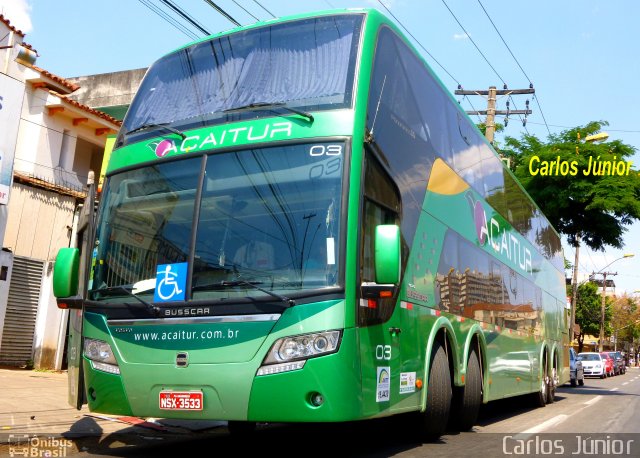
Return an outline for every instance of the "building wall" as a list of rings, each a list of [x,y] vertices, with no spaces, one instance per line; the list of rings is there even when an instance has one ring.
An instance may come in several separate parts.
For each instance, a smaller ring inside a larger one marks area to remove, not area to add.
[[[4,246],[10,248],[15,255],[53,262],[59,248],[68,246],[76,198],[18,183],[14,183],[9,208],[10,217],[4,241]]]
[[[0,49],[0,74],[0,97],[4,88],[10,86],[10,93],[20,95],[19,102],[14,103],[17,109],[10,119],[17,125],[10,142],[10,193],[6,205],[0,205],[0,239],[3,249],[0,265],[11,264],[16,256],[30,258],[45,262],[38,305],[34,343],[34,363],[37,368],[60,368],[64,351],[67,315],[57,308],[52,291],[52,273],[56,254],[60,248],[69,246],[75,211],[80,195],[79,191],[84,191],[90,169],[99,175],[107,133],[117,131],[118,121],[66,97],[77,88],[69,81],[35,66],[32,61],[17,59],[19,53],[29,52],[30,47],[22,45],[22,35],[16,33],[5,19],[0,16]],[[0,281],[0,339],[4,325],[9,280]],[[0,140],[8,136],[4,122],[0,127]],[[16,275],[10,276],[10,282],[20,282]],[[2,114],[2,99],[0,99],[0,122]]]

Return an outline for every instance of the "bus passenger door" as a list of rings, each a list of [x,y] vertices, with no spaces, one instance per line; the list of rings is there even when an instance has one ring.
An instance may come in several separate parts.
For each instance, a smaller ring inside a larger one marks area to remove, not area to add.
[[[82,337],[84,308],[72,308],[69,314],[67,352],[68,370],[68,401],[71,406],[79,410],[86,402],[82,361],[83,341]],[[86,299],[88,290],[92,288],[90,283],[92,278],[91,265],[94,255],[93,238],[95,230],[95,203],[96,199],[95,184],[91,183],[78,220],[77,241],[80,252],[80,259],[78,273],[79,284],[77,298]]]
[[[401,361],[399,338],[401,330],[398,323],[394,321],[400,266],[400,237],[396,213],[390,209],[365,199],[361,259],[361,281],[357,315],[358,319],[363,393],[363,414],[369,416],[391,409],[398,400],[398,396]],[[386,245],[386,249],[376,248],[376,242]],[[392,269],[386,272],[380,266],[392,266]],[[398,247],[389,249],[395,242]],[[389,256],[387,260],[380,257]]]

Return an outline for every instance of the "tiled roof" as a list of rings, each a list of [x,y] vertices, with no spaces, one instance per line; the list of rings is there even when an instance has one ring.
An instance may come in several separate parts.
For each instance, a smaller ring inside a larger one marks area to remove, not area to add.
[[[11,25],[9,20],[4,17],[4,15],[0,14],[0,22],[2,22],[12,31],[24,37],[25,35],[25,33]]]
[[[28,49],[36,53],[36,55],[39,55],[37,51],[37,50],[34,49],[33,46],[23,41],[20,45],[27,49]]]
[[[121,126],[122,122],[103,112],[92,108],[86,105],[80,103],[66,96],[55,91],[50,89],[45,89],[53,95],[59,98],[65,102],[79,109],[98,117],[107,121],[117,126]]]
[[[71,92],[75,91],[81,87],[63,78],[52,73],[37,66],[33,65],[32,68],[36,71],[49,78],[68,88]]]

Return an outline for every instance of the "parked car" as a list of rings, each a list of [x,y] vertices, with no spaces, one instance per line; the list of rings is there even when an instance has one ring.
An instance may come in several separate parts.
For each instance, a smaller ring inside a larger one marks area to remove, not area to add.
[[[596,376],[602,378],[606,378],[605,363],[600,353],[594,352],[583,352],[578,355],[582,363],[583,367],[584,376]]]
[[[626,374],[626,365],[623,357],[620,351],[613,351],[608,353],[614,360],[615,365],[614,367],[614,371],[616,375]]]
[[[572,388],[578,385],[583,386],[584,384],[584,372],[582,363],[581,359],[572,348],[569,348],[570,364],[570,381]]]
[[[602,352],[601,355],[603,360],[605,364],[605,368],[606,376],[610,377],[616,375],[615,372],[615,363],[613,358],[606,352]]]

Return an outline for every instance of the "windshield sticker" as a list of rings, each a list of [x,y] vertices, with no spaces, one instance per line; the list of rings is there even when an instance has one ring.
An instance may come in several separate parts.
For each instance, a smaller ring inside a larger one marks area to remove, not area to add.
[[[390,366],[384,367],[377,367],[377,374],[376,379],[377,383],[376,392],[376,402],[386,402],[390,400]]]
[[[187,267],[188,263],[179,263],[175,264],[170,264],[158,265],[156,275],[156,286],[154,294],[154,302],[180,301],[185,299],[185,295],[187,272]]]

